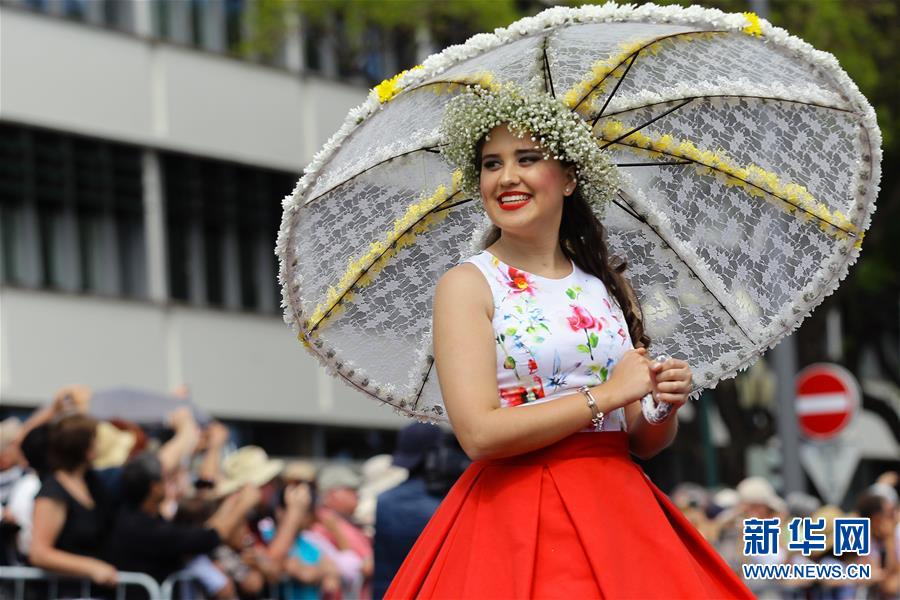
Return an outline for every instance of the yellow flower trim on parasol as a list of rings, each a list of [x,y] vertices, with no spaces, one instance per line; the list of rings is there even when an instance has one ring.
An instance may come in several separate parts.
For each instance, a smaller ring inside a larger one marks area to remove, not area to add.
[[[743,15],[750,24],[743,28],[743,32],[751,36],[760,37],[762,33],[759,16],[752,12],[742,12]]]
[[[625,69],[627,59],[646,44],[646,40],[627,42],[620,44],[621,53],[593,64],[587,76],[567,91],[563,97],[563,103],[572,110],[581,102],[577,112],[584,112],[585,108],[589,108],[597,97],[604,91],[608,77],[620,78]]]
[[[370,285],[376,276],[400,250],[413,244],[418,235],[427,231],[448,217],[449,211],[434,212],[439,207],[453,196],[459,188],[461,173],[457,171],[453,173],[451,187],[442,184],[429,196],[409,206],[403,216],[394,221],[392,228],[386,233],[383,240],[373,242],[366,253],[356,259],[351,259],[343,275],[335,286],[329,287],[324,301],[318,304],[313,313],[304,324],[304,330],[297,336],[305,343],[311,329],[320,327],[324,322],[340,313],[344,304],[352,300],[353,296],[351,289],[358,289]]]
[[[753,197],[766,197],[771,194],[787,201],[777,203],[790,214],[797,214],[805,222],[817,216],[821,231],[830,232],[839,239],[846,239],[849,234],[857,237],[855,248],[861,247],[863,236],[859,229],[840,211],[832,211],[825,205],[814,198],[804,186],[790,182],[782,182],[778,175],[751,163],[743,167],[722,153],[709,150],[701,150],[690,140],[679,140],[669,134],[653,137],[637,131],[616,142],[633,151],[657,158],[668,156],[685,159],[695,163],[702,174],[719,173],[723,174],[725,184],[742,188]],[[629,131],[630,127],[617,120],[607,120],[598,128],[601,141],[611,142]]]
[[[470,86],[476,86],[495,91],[500,88],[500,84],[495,81],[493,74],[485,70],[471,75],[455,78],[451,77],[444,80],[436,81],[428,85],[436,95],[452,92]],[[421,69],[420,65],[399,73],[393,77],[385,80],[373,88],[373,92],[377,95],[380,104],[385,104],[406,88],[400,88],[398,84],[401,77],[409,72]]]
[[[423,65],[416,66],[402,71],[391,78],[384,80],[372,89],[377,96],[380,103],[383,104],[389,101],[402,90],[398,85],[400,79],[407,73],[421,69]]]
[[[646,39],[619,43],[621,53],[596,62],[584,78],[573,86],[563,95],[563,103],[571,109],[576,109],[581,115],[588,115],[595,101],[603,94],[610,79],[617,79],[621,77],[627,68],[629,58],[639,51],[648,51],[654,55],[662,51],[664,42],[685,41],[693,41],[699,39],[707,39],[721,32],[693,32],[652,39]]]
[[[440,95],[460,90],[470,86],[477,86],[486,90],[497,91],[501,88],[501,84],[497,82],[492,74],[486,71],[482,71],[474,74],[465,76],[465,78],[449,78],[429,84],[431,88],[436,95]]]

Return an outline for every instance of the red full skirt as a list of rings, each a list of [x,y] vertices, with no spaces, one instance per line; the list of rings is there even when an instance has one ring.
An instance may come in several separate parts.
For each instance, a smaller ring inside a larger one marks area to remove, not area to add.
[[[459,599],[552,598],[580,599],[709,598],[753,598],[752,594],[697,531],[630,458],[626,432],[608,433],[577,433],[541,450],[505,459],[476,461],[465,471],[439,507],[400,568],[384,598],[392,599],[425,598]]]

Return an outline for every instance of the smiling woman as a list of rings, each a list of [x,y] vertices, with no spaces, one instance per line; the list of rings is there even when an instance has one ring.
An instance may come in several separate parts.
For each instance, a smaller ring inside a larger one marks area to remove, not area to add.
[[[486,208],[494,223],[501,217],[494,212],[495,207],[508,212],[518,211],[528,205],[531,209],[529,214],[543,225],[551,224],[554,219],[557,227],[561,217],[563,194],[570,195],[575,187],[575,169],[572,165],[564,169],[557,159],[543,160],[545,151],[535,142],[530,134],[514,135],[505,124],[494,128],[484,139],[484,143],[480,145],[481,165],[480,188]],[[552,212],[553,218],[547,223],[542,218],[551,216]],[[507,228],[516,226],[509,222]]]
[[[589,128],[552,97],[506,89],[467,91],[449,103],[443,126],[446,159],[461,170],[462,190],[480,198],[493,226],[481,252],[448,271],[438,282],[434,298],[433,331],[435,363],[447,413],[461,446],[474,461],[443,502],[389,588],[386,598],[486,597],[751,597],[747,590],[698,533],[629,458],[629,452],[647,458],[670,444],[678,427],[674,417],[654,426],[644,419],[639,402],[647,393],[677,409],[686,401],[692,380],[689,366],[681,360],[650,362],[639,307],[624,276],[625,263],[610,260],[599,215],[608,201],[616,174],[591,137]],[[663,577],[646,578],[641,569],[652,560]]]
[[[286,202],[277,244],[286,317],[308,350],[354,388],[414,418],[448,420],[474,463],[445,501],[387,593],[394,597],[745,597],[750,594],[629,458],[653,455],[677,433],[675,418],[657,422],[654,406],[678,407],[692,394],[748,366],[796,327],[839,284],[857,258],[878,191],[881,140],[873,109],[833,58],[750,13],[728,14],[713,9],[608,3],[574,9],[556,7],[452,47],[376,87],[312,161]],[[654,349],[690,360],[647,360],[651,335]]]

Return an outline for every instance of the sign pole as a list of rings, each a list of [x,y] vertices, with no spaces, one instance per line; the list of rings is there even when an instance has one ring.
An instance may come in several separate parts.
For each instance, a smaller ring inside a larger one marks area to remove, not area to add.
[[[794,401],[794,381],[797,371],[797,358],[796,342],[793,334],[790,334],[772,350],[772,360],[777,380],[776,394],[777,408],[776,422],[778,435],[781,441],[782,459],[782,471],[784,483],[783,495],[794,491],[806,492],[806,487],[800,457],[800,437]],[[767,18],[769,11],[769,0],[750,0],[751,9],[762,18]]]
[[[706,479],[706,486],[713,489],[719,485],[718,476],[718,469],[716,461],[716,452],[712,438],[709,412],[709,406],[714,403],[714,392],[710,390],[704,390],[699,399],[697,404],[698,408],[698,416],[703,444]]]
[[[784,495],[794,491],[807,492],[800,457],[800,436],[795,404],[795,377],[797,372],[796,343],[794,335],[789,335],[772,349],[771,363],[775,370],[777,382],[776,394],[777,402],[777,431],[781,444],[784,487],[782,491]]]

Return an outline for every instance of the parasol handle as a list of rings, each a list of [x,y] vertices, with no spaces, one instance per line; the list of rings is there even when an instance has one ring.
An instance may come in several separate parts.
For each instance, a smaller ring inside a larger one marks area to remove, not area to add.
[[[669,416],[672,411],[672,405],[664,402],[657,403],[651,392],[641,399],[641,406],[644,417],[650,424],[657,424],[661,423]],[[659,363],[665,362],[669,357],[664,354],[656,356],[655,361]]]

